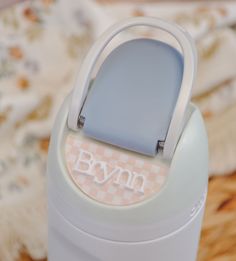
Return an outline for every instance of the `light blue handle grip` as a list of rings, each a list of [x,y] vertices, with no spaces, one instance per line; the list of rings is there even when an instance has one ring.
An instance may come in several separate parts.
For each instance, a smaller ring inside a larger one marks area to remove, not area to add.
[[[153,156],[156,155],[158,142],[165,140],[173,112],[179,93],[181,87],[183,72],[183,59],[181,54],[174,48],[160,41],[148,39],[137,39],[125,43],[116,48],[107,58],[101,67],[94,81],[82,110],[81,114],[85,119],[83,130],[85,134],[96,139],[124,148],[144,154]]]

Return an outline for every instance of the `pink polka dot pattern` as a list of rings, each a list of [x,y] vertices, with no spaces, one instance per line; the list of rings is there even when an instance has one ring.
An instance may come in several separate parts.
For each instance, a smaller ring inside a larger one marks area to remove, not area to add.
[[[138,154],[130,152],[108,145],[87,139],[79,138],[81,137],[70,133],[66,138],[65,151],[65,156],[68,173],[78,188],[91,198],[99,202],[110,205],[119,206],[125,206],[140,202],[151,197],[160,191],[164,184],[167,178],[168,166],[156,159],[142,156],[138,156]],[[89,164],[82,166],[83,161],[79,161],[81,153],[84,153],[84,163],[93,162],[101,162],[94,165],[90,172],[86,174],[86,170],[88,170]],[[122,175],[119,175],[119,170],[123,170]],[[107,172],[103,172],[105,168]],[[109,176],[109,178],[107,174],[113,174]],[[96,180],[101,182],[96,182]]]

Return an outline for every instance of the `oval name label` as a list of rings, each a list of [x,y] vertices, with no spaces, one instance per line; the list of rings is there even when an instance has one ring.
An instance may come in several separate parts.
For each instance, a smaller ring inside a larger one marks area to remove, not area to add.
[[[76,185],[87,195],[91,198],[102,203],[117,206],[125,206],[140,202],[158,193],[166,181],[168,166],[159,160],[158,159],[144,156],[109,145],[82,137],[80,135],[70,134],[66,137],[65,150],[65,156],[68,173]]]

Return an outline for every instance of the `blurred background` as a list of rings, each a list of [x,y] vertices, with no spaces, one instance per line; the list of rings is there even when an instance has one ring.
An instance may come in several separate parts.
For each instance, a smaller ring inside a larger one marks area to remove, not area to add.
[[[0,261],[46,260],[47,253],[46,200],[45,180],[47,151],[52,125],[56,114],[63,100],[73,87],[75,77],[85,53],[97,37],[110,25],[123,18],[133,16],[154,16],[175,22],[187,29],[196,42],[198,53],[198,73],[192,99],[201,109],[206,124],[209,140],[210,165],[209,172],[209,192],[198,257],[198,261],[236,261],[236,255],[236,61],[236,1],[194,1],[122,0],[36,0],[32,1],[0,0],[0,168]],[[159,31],[151,29],[133,30],[131,35],[156,38],[160,37]]]

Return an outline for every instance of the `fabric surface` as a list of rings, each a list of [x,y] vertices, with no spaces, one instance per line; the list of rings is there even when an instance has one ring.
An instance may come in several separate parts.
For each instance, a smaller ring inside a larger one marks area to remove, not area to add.
[[[115,21],[124,17],[146,15],[160,17],[177,22],[188,30],[196,40],[199,53],[199,67],[197,80],[193,93],[193,99],[199,106],[205,118],[209,137],[210,157],[210,174],[227,174],[236,169],[236,123],[235,119],[236,109],[236,76],[234,71],[236,64],[236,36],[233,24],[236,16],[236,4],[232,3],[200,4],[171,4],[148,4],[136,5],[127,3],[103,6],[93,1],[71,0],[69,5],[67,0],[40,0],[23,2],[0,12],[0,142],[0,260],[9,261],[16,260],[20,250],[24,248],[32,258],[39,259],[45,257],[47,252],[45,170],[48,141],[53,121],[60,105],[66,95],[73,87],[74,79],[80,63],[86,51],[97,36],[105,29]],[[139,29],[131,31],[129,36],[141,35],[166,39],[159,31]],[[174,40],[168,38],[172,45]],[[222,26],[228,23],[232,26]]]

